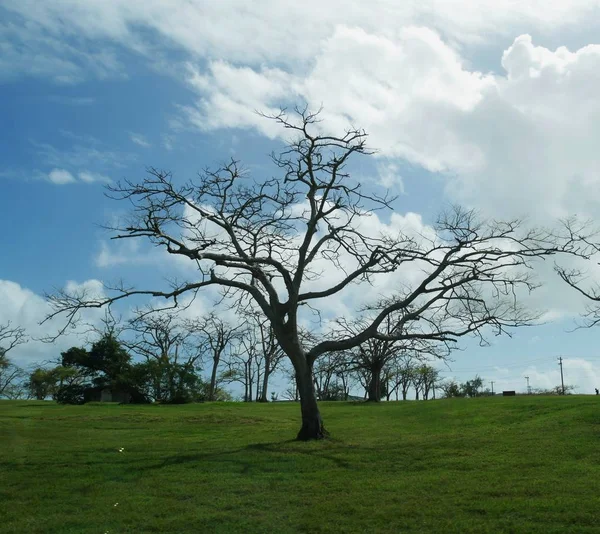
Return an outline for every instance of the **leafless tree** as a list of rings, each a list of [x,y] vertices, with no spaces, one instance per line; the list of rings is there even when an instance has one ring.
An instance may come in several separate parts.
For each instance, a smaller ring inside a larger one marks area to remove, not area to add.
[[[26,343],[28,340],[24,328],[20,327],[14,327],[10,321],[4,324],[0,324],[0,357],[5,357],[7,353],[19,345]]]
[[[189,331],[195,334],[200,351],[204,354],[204,358],[209,360],[210,364],[210,379],[207,400],[214,401],[218,385],[219,369],[223,358],[231,348],[233,341],[238,340],[241,334],[242,328],[242,324],[234,327],[225,322],[215,313],[211,313],[199,319],[188,322],[187,327]]]
[[[0,325],[0,397],[17,398],[24,391],[24,386],[21,387],[27,377],[27,373],[22,369],[9,360],[8,354],[11,350],[18,346],[27,342],[27,338],[24,328],[20,327],[14,327],[11,322]]]
[[[127,337],[123,336],[120,341],[122,345],[154,366],[155,372],[150,373],[147,393],[150,398],[159,402],[170,402],[175,399],[182,386],[181,382],[187,375],[197,373],[203,353],[194,342],[191,330],[186,322],[176,314],[165,312],[153,314],[149,314],[139,310],[134,318],[129,321],[127,329],[131,335]]]
[[[539,316],[522,308],[516,297],[519,288],[530,290],[537,286],[531,275],[532,260],[572,250],[572,242],[563,243],[552,231],[524,229],[522,220],[482,221],[474,211],[455,208],[441,216],[434,228],[435,236],[406,234],[402,229],[376,232],[365,221],[373,212],[390,213],[394,198],[370,193],[349,175],[346,166],[351,157],[369,153],[364,130],[352,129],[339,136],[322,133],[318,115],[303,109],[291,117],[284,112],[271,118],[292,135],[285,150],[272,158],[281,173],[278,178],[252,179],[234,160],[215,171],[207,170],[183,186],[175,183],[170,173],[152,168],[140,183],[125,181],[109,187],[111,197],[128,201],[133,206],[131,218],[113,228],[115,239],[142,238],[176,256],[187,258],[198,268],[195,279],[170,282],[166,288],[139,289],[122,283],[105,286],[105,295],[61,291],[48,297],[53,309],[48,318],[64,313],[68,327],[84,308],[107,306],[133,296],[164,298],[173,306],[209,286],[220,286],[226,296],[253,300],[269,321],[280,346],[293,365],[301,401],[302,425],[297,439],[319,439],[326,435],[317,402],[312,373],[314,362],[324,354],[352,349],[372,339],[393,340],[428,339],[452,345],[463,335],[474,334],[484,338],[488,326],[500,335],[512,327],[532,324]],[[418,282],[401,284],[394,293],[373,301],[364,330],[344,337],[327,337],[310,346],[300,342],[301,310],[320,307],[318,302],[347,294],[354,284],[367,284],[401,271],[410,264],[423,274]],[[337,278],[326,287],[314,284],[326,269]],[[392,333],[380,330],[389,315],[395,314],[398,322]]]
[[[270,322],[264,317],[260,311],[251,311],[247,310],[244,314],[246,321],[246,335],[247,339],[254,344],[253,352],[254,356],[253,361],[256,367],[257,377],[256,400],[260,402],[268,402],[268,386],[269,380],[273,374],[278,368],[285,355],[278,343],[273,329]]]
[[[399,357],[408,353],[418,354],[421,359],[428,356],[442,359],[446,357],[450,347],[425,338],[420,338],[400,340],[393,339],[394,333],[400,318],[395,314],[391,314],[386,317],[379,330],[388,336],[385,338],[373,337],[347,353],[347,363],[348,369],[354,371],[363,370],[362,376],[367,377],[366,393],[369,401],[379,402],[384,394],[383,385],[388,399],[391,394],[389,387],[394,374],[392,370],[394,361]],[[341,318],[337,322],[338,331],[345,335],[355,335],[368,326],[370,318],[366,317],[352,321]],[[392,387],[397,388],[398,383]]]
[[[230,382],[238,382],[244,386],[243,401],[248,402],[267,402],[268,385],[270,377],[276,370],[284,357],[284,353],[279,346],[270,323],[259,310],[243,309],[240,312],[240,325],[226,360],[226,370],[222,375],[222,380]]]

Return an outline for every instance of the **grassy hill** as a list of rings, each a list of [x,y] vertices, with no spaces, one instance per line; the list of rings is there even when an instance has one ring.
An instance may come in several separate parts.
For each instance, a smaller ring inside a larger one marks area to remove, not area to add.
[[[275,533],[408,532],[447,533],[522,532],[529,533],[600,532],[600,396],[463,399],[381,404],[322,403],[322,412],[332,440],[304,443],[290,441],[299,428],[299,407],[294,404],[208,404],[177,406],[141,406],[93,405],[66,407],[47,402],[0,402],[0,531],[4,533],[135,533],[158,532],[187,533]]]

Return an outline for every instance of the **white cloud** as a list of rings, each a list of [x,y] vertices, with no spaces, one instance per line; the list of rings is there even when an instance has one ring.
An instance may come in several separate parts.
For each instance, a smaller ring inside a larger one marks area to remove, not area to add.
[[[161,253],[156,249],[147,247],[143,249],[139,240],[129,239],[125,239],[111,246],[105,241],[100,242],[100,250],[95,258],[95,262],[96,266],[103,268],[129,264],[130,265],[150,264],[160,262]]]
[[[131,132],[130,131],[129,136],[132,142],[142,147],[147,148],[151,146],[151,145],[143,135],[138,133]]]
[[[62,185],[75,182],[76,180],[74,176],[67,170],[55,168],[48,175],[48,179],[53,183],[58,185]]]
[[[59,185],[63,185],[77,182],[78,180],[85,183],[93,183],[98,182],[107,183],[111,181],[108,177],[102,174],[93,172],[86,170],[77,173],[77,178],[70,171],[63,169],[55,168],[47,175],[47,179],[53,183]]]
[[[201,94],[196,109],[187,108],[190,121],[205,130],[226,127],[254,127],[271,138],[286,133],[253,112],[257,109],[271,111],[290,98],[307,101],[314,110],[323,104],[326,129],[339,132],[351,124],[365,128],[370,134],[369,143],[392,164],[395,157],[448,176],[447,194],[454,200],[481,208],[487,214],[506,217],[530,214],[542,222],[574,212],[591,217],[600,208],[600,156],[596,146],[600,133],[600,46],[588,46],[571,53],[563,47],[553,51],[534,45],[528,35],[519,36],[502,56],[505,76],[470,71],[459,55],[429,28],[403,27],[393,39],[367,33],[363,29],[338,27],[331,38],[324,40],[311,68],[302,76],[278,69],[240,67],[220,61],[211,63],[206,73],[193,72],[188,82]]]
[[[86,183],[90,183],[99,182],[107,183],[111,181],[109,177],[98,173],[94,173],[89,171],[83,171],[78,173],[78,178],[82,181]]]
[[[106,149],[94,138],[69,132],[63,132],[64,136],[76,141],[67,149],[57,148],[54,144],[40,142],[33,140],[29,141],[35,149],[37,156],[44,165],[63,168],[76,168],[84,171],[90,169],[121,169],[136,161],[137,156],[133,153]]]
[[[28,31],[30,37],[75,38],[102,43],[119,43],[149,57],[156,49],[157,36],[162,37],[163,46],[174,47],[196,57],[223,58],[236,63],[305,63],[318,53],[322,41],[332,35],[337,26],[362,27],[369,33],[376,33],[394,39],[399,28],[414,24],[430,26],[458,45],[486,43],[491,40],[515,35],[515,31],[531,28],[544,34],[573,32],[583,26],[591,30],[595,28],[593,16],[597,0],[550,0],[546,2],[515,2],[511,0],[408,0],[404,2],[380,0],[366,4],[357,0],[351,2],[340,0],[294,2],[290,0],[273,0],[250,4],[242,0],[231,0],[225,3],[190,0],[176,5],[166,0],[86,0],[57,0],[41,3],[34,0],[3,0],[4,9],[25,18],[25,24],[17,19],[18,27]],[[43,46],[33,39],[30,48]]]
[[[389,162],[386,163],[380,162],[377,167],[378,175],[378,184],[387,189],[391,189],[400,194],[404,194],[405,192],[404,182],[402,177],[399,172],[399,167],[397,163]]]

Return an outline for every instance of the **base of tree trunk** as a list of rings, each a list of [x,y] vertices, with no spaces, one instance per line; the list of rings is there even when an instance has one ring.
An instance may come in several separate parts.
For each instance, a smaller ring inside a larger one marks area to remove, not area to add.
[[[310,421],[305,421],[302,426],[295,440],[301,441],[305,441],[325,439],[329,437],[329,433],[324,427],[322,421],[320,417],[317,419],[313,419]]]

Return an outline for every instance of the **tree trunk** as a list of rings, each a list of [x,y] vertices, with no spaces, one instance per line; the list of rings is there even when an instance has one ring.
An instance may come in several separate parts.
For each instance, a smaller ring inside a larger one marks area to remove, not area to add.
[[[214,401],[216,385],[218,365],[220,359],[215,356],[213,359],[213,364],[209,389],[208,400],[210,401]]]
[[[325,438],[328,434],[324,428],[322,419],[319,411],[312,374],[312,370],[306,362],[302,362],[297,365],[296,372],[296,379],[297,387],[300,397],[302,420],[302,426],[297,436],[297,440],[305,441]]]
[[[262,389],[260,398],[257,400],[260,402],[268,402],[267,393],[269,376],[270,374],[270,357],[267,355],[265,355],[265,365],[263,377]]]
[[[377,402],[381,400],[381,367],[373,367],[371,370],[371,376],[369,384],[368,393],[368,401]]]

